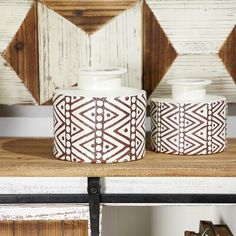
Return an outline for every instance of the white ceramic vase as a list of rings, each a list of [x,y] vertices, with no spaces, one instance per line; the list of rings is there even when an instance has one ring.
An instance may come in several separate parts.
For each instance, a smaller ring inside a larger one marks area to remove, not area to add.
[[[172,85],[172,98],[153,98],[151,101],[151,145],[153,149],[158,152],[164,153],[184,155],[194,155],[211,154],[221,152],[226,148],[226,129],[227,107],[227,102],[225,97],[209,95],[206,95],[206,86],[210,84],[211,80],[170,80],[168,83]]]
[[[69,161],[89,163],[111,163],[131,161],[140,159],[144,156],[145,150],[145,132],[146,110],[146,93],[142,90],[121,86],[121,75],[127,72],[121,68],[81,68],[79,72],[78,88],[57,89],[53,97],[54,116],[54,156],[59,159]]]

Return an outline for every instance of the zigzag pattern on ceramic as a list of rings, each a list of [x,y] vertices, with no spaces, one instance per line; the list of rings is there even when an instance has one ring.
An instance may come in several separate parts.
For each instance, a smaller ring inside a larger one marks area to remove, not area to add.
[[[136,96],[108,98],[94,98],[70,96],[58,95],[54,95],[54,156],[59,159],[70,161],[90,163],[107,163],[131,161],[143,158],[145,151],[145,132],[146,110],[146,96],[143,92],[143,94]]]
[[[155,151],[164,153],[186,155],[196,155],[209,154],[221,152],[226,148],[226,119],[227,107],[225,99],[209,103],[179,103],[157,102],[151,101],[151,108],[152,126],[151,131],[151,146]]]

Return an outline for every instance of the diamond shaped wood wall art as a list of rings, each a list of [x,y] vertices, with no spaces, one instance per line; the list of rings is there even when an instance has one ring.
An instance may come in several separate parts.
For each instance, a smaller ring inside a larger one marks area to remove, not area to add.
[[[236,83],[236,27],[235,25],[232,31],[229,35],[227,39],[223,45],[219,52],[219,55],[226,67],[230,74]]]
[[[110,1],[104,0],[73,0],[75,1],[67,0],[58,1],[56,0],[40,0],[40,2],[44,4],[51,9],[55,11],[62,16],[86,32],[90,34],[100,29],[103,25],[107,23],[113,18],[117,16],[137,3],[137,0],[108,0]]]
[[[109,14],[111,6],[117,3],[117,6],[121,6],[120,13],[118,16],[112,15],[113,18],[100,28],[101,26],[94,22],[94,26],[97,31],[92,33],[84,31],[84,25],[76,25],[62,16],[68,13],[64,12],[57,13],[56,7],[48,4],[54,1],[42,1],[42,3],[38,3],[39,41],[39,63],[40,85],[40,104],[48,103],[52,96],[56,87],[66,87],[71,86],[77,83],[79,67],[94,66],[111,66],[126,67],[128,72],[124,79],[124,84],[133,87],[142,88],[142,2],[136,1],[108,1],[105,6],[103,1],[96,1],[98,3],[103,3],[103,9],[109,8],[107,12],[101,9],[97,10],[96,4],[90,6],[91,9],[95,8],[95,12],[102,14]],[[88,4],[95,3],[95,1],[86,1]],[[72,6],[74,12],[77,8]],[[77,19],[81,18],[78,14]]]
[[[236,47],[235,25],[236,21],[236,2],[227,0],[218,1],[208,0],[184,0],[181,5],[175,0],[111,0],[107,1],[95,0],[14,0],[8,1],[0,0],[0,104],[38,104],[47,104],[51,99],[55,88],[72,86],[77,84],[77,68],[87,66],[118,66],[127,68],[128,72],[124,80],[124,85],[139,88],[143,87],[152,96],[170,96],[170,87],[166,84],[166,80],[176,78],[204,78],[213,80],[213,85],[209,87],[208,93],[228,96],[229,102],[236,102],[236,73],[235,69]]]
[[[155,16],[161,27],[177,52],[177,57],[152,94],[153,97],[157,96],[160,97],[170,96],[171,92],[171,87],[165,83],[170,79],[196,79],[200,78],[209,79],[213,81],[212,85],[208,87],[208,94],[214,94],[226,96],[230,102],[236,102],[236,86],[232,76],[234,77],[234,73],[233,65],[235,61],[234,57],[235,51],[234,47],[235,43],[234,31],[229,35],[236,23],[236,2],[224,0],[216,2],[211,0],[204,1],[200,0],[183,0],[180,5],[177,0],[146,0],[147,4]],[[219,51],[228,36],[228,39],[220,52],[221,60],[219,56]],[[222,61],[226,64],[227,70]],[[156,65],[151,66],[155,68]]]
[[[11,0],[10,5],[8,1],[0,1],[0,36],[0,104],[13,104],[17,103],[30,104],[35,104],[38,99],[38,93],[37,50],[37,40],[35,5],[32,1],[26,0]]]

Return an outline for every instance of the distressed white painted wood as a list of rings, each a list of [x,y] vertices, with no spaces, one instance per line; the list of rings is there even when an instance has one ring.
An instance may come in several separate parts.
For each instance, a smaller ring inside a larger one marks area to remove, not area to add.
[[[9,104],[9,105],[17,103],[29,103],[36,104],[35,100],[19,78],[18,76],[3,58],[3,53],[14,37],[20,26],[27,14],[29,10],[32,5],[32,0],[13,0],[9,1],[5,0],[1,0],[0,3],[0,64],[0,100],[2,104]]]
[[[24,204],[20,205],[16,204],[18,205],[1,205],[0,212],[0,221],[3,220],[78,220],[76,219],[84,220],[82,219],[88,220],[89,218],[89,213],[88,206],[81,204]]]
[[[180,0],[147,0],[147,3],[178,54],[177,58],[172,65],[162,81],[152,95],[152,97],[161,97],[170,96],[170,86],[166,85],[166,79],[197,79],[212,79],[214,84],[209,86],[208,93],[226,96],[230,102],[236,102],[236,86],[232,78],[226,69],[218,55],[220,49],[235,25],[236,23],[236,1],[220,0]]]
[[[206,53],[210,54],[212,53],[216,54],[217,53],[236,23],[236,0],[179,0],[147,0],[147,3],[150,7],[164,31],[172,43],[178,54],[199,54]]]
[[[210,94],[226,96],[230,102],[236,101],[236,87],[235,83],[228,73],[223,63],[220,58],[216,55],[208,54],[203,54],[199,55],[181,55],[177,57],[172,65],[156,89],[150,97],[167,97],[171,96],[171,86],[167,84],[167,80],[176,79],[208,79],[212,80],[212,84],[207,87],[207,93]]]
[[[146,193],[153,194],[168,193],[172,194],[179,193],[189,193],[196,194],[194,193],[205,194],[212,194],[216,193],[223,194],[236,194],[236,177],[126,177],[122,178],[112,177],[107,177],[102,180],[102,192],[107,194],[124,193],[135,194]]]
[[[0,100],[1,104],[6,104],[10,105],[18,103],[25,104],[37,104],[35,100],[31,94],[22,82],[21,80],[16,73],[6,62],[1,56],[1,53],[0,55]],[[0,41],[1,43],[1,39],[0,37]]]
[[[204,193],[208,194],[219,193],[236,194],[236,177],[106,177],[101,179],[102,193],[110,194],[114,193],[125,193],[129,194],[140,193],[154,194],[163,193]],[[87,177],[12,177],[0,177],[0,190],[1,194],[78,194],[87,194]]]
[[[50,178],[46,177],[29,177],[31,178],[23,177],[0,177],[0,193],[3,194],[59,194],[87,194],[87,177],[70,177],[66,178],[60,177],[54,177]]]
[[[0,33],[1,37],[0,38],[0,54],[5,50],[13,38],[20,26],[32,5],[33,0],[1,0],[0,3]]]
[[[128,73],[124,77],[123,85],[124,85],[136,88],[142,88],[142,11],[142,2],[138,2],[135,6],[130,9],[123,12],[105,25],[101,29],[91,36],[91,65],[94,66],[108,66],[106,65],[124,67],[128,69]]]
[[[39,66],[40,88],[40,102],[43,103],[51,99],[55,88],[69,87],[75,85],[78,79],[78,68],[89,66],[90,50],[89,42],[90,44],[89,36],[79,28],[55,12],[47,8],[44,4],[38,3],[39,41]]]

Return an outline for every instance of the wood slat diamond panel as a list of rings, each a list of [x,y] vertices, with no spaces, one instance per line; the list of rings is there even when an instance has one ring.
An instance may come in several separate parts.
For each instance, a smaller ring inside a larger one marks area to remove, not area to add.
[[[37,17],[36,8],[36,3],[34,3],[10,44],[7,48],[4,53],[4,59],[8,62],[31,93],[37,102],[39,99],[39,91],[38,70],[38,59],[37,36],[37,22],[36,15]]]
[[[177,56],[177,54],[171,43],[167,37],[165,33],[158,22],[155,16],[148,5],[144,2],[143,12],[144,20],[144,30],[143,45],[144,55],[143,64],[144,68],[143,75],[143,85],[149,96],[156,87],[163,77]]]
[[[90,34],[95,32],[101,28],[105,24],[113,18],[117,16],[122,12],[128,9],[134,5],[138,0],[111,0],[107,1],[101,0],[65,0],[61,1],[55,0],[39,0],[51,9],[55,11],[59,14],[64,17],[71,22],[82,29],[86,32]]]
[[[236,26],[235,26],[222,47],[219,52],[219,55],[226,67],[230,74],[236,83]]]

